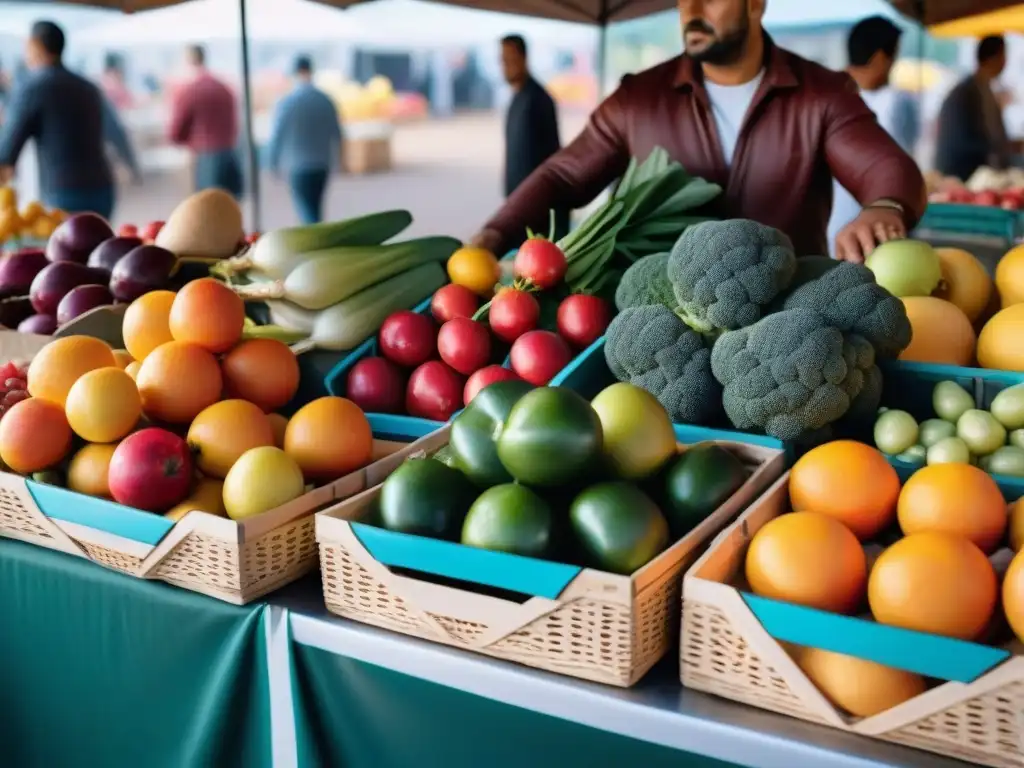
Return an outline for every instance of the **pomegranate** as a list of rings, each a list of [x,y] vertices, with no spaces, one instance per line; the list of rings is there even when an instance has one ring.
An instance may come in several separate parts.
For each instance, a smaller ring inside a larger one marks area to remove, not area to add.
[[[568,267],[566,258],[562,250],[553,242],[545,238],[533,236],[528,239],[519,249],[514,260],[514,277],[527,281],[537,289],[546,290],[554,287],[560,283],[564,277]]]
[[[401,310],[388,316],[380,328],[378,340],[380,352],[384,357],[399,365],[412,368],[422,364],[435,355],[437,330],[430,317],[408,310]]]
[[[479,302],[477,295],[464,286],[453,283],[444,286],[435,293],[431,301],[431,312],[436,321],[442,324],[456,317],[472,317],[478,308]]]
[[[402,413],[405,384],[403,372],[395,365],[383,357],[369,357],[358,361],[349,372],[346,383],[346,397],[351,400],[365,412],[392,413]]]
[[[437,421],[447,421],[453,413],[462,407],[463,378],[445,363],[437,360],[432,360],[418,367],[411,375],[408,383],[406,397],[406,410],[409,415]]]
[[[119,443],[111,458],[108,473],[108,483],[111,494],[117,502],[135,508],[155,512],[166,511],[185,499],[189,493],[193,477],[193,460],[187,442],[181,437],[163,429],[152,427],[133,433]]]
[[[537,386],[544,386],[572,360],[572,354],[567,342],[555,333],[541,330],[525,333],[513,344],[510,354],[511,367],[522,379]]]
[[[441,359],[458,372],[464,375],[470,375],[487,364],[491,353],[490,335],[485,325],[466,317],[457,317],[448,321],[441,327],[437,339],[437,346]]]
[[[611,312],[607,303],[599,297],[591,295],[575,294],[563,300],[557,309],[557,327],[560,335],[578,349],[586,348],[603,335],[611,320]]]
[[[536,328],[540,315],[540,307],[536,298],[530,293],[514,288],[507,288],[502,290],[492,299],[488,314],[489,325],[498,338],[509,343],[513,342],[525,333]]]
[[[468,405],[478,392],[496,382],[508,380],[520,380],[519,376],[512,370],[499,365],[491,365],[478,370],[470,376],[466,383],[463,393],[463,402]]]

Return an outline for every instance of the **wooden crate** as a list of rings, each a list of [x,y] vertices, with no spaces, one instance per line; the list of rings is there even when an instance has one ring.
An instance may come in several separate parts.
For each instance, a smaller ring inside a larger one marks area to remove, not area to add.
[[[684,577],[680,668],[681,680],[686,687],[709,692],[725,698],[873,738],[926,750],[994,768],[1024,768],[1024,649],[1017,641],[1002,649],[880,625],[867,618],[839,616],[753,596],[741,590],[744,560],[750,540],[766,523],[789,510],[788,472],[716,539]],[[869,653],[874,660],[940,679],[940,684],[904,703],[872,717],[857,719],[834,707],[788,655],[781,641],[861,656]],[[961,670],[954,676],[943,672],[942,666],[954,659]],[[893,662],[901,658],[919,667]]]
[[[784,470],[782,451],[736,443],[716,441],[741,458],[752,473],[741,489],[697,528],[631,576],[472,548],[459,544],[391,532],[360,523],[377,500],[379,486],[316,515],[316,536],[319,543],[325,600],[329,610],[338,615],[391,630],[553,672],[624,687],[632,686],[669,650],[677,630],[681,573],[697,554],[699,546],[733,518]],[[447,443],[447,426],[417,445],[430,452]],[[374,468],[371,479],[381,483],[389,472]]]

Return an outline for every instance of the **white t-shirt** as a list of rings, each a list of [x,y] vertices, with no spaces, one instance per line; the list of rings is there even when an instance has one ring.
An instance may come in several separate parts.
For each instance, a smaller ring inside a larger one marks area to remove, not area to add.
[[[752,80],[736,86],[725,86],[705,81],[705,88],[708,95],[720,143],[727,166],[731,165],[737,141],[744,119],[757,90],[764,76],[764,69]]]

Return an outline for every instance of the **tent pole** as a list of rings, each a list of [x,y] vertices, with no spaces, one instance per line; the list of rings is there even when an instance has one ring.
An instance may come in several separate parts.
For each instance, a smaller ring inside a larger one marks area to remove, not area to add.
[[[254,134],[253,119],[253,107],[251,90],[247,28],[246,0],[239,0],[239,6],[241,29],[241,44],[243,91],[243,107],[245,114],[245,123],[247,159],[251,189],[251,203],[253,228],[256,232],[261,232],[260,177],[260,171]]]

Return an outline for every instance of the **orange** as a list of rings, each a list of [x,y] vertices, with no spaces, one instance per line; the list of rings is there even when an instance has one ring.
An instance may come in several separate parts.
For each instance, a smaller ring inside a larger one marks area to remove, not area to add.
[[[943,281],[933,295],[952,303],[961,309],[970,322],[976,322],[988,304],[993,291],[993,283],[982,263],[967,251],[955,248],[936,248],[935,251],[939,258]]]
[[[76,434],[88,442],[107,443],[119,440],[132,431],[138,421],[142,411],[141,399],[135,382],[128,373],[116,367],[109,367],[88,372],[77,380],[68,394],[65,409],[69,424]]]
[[[1024,370],[1024,304],[1018,303],[999,311],[984,325],[978,338],[977,353],[978,364],[985,368],[1020,372]]]
[[[790,475],[789,488],[791,504],[795,511],[813,511],[828,515],[843,523],[862,541],[870,539],[894,521],[900,488],[899,477],[880,451],[863,443],[849,440],[840,440],[827,443],[810,450],[794,464]]]
[[[967,538],[978,546],[985,553],[992,553],[1001,542],[1007,525],[1007,505],[999,487],[989,474],[975,466],[964,464],[936,464],[919,469],[905,484],[900,494],[898,504],[898,518],[901,530],[907,535],[928,531],[947,532]]]
[[[122,335],[126,349],[134,360],[141,362],[158,346],[173,340],[169,327],[169,317],[172,304],[175,298],[175,292],[167,290],[157,290],[145,294],[131,303],[127,309],[123,318]]]
[[[465,287],[477,294],[484,297],[490,297],[501,276],[500,266],[495,256],[490,251],[478,247],[466,246],[457,250],[449,257],[446,267],[451,282]]]
[[[1003,580],[1002,589],[1002,606],[1008,622],[1018,638],[1024,640],[1024,558],[1019,552],[1012,560]]]
[[[277,413],[269,413],[267,418],[271,425],[274,435],[274,445],[279,448],[283,449],[285,432],[288,424],[288,419],[282,415]]]
[[[948,301],[929,296],[925,297],[906,297],[902,298],[912,329],[912,339],[910,344],[898,357],[902,360],[963,366],[971,366],[975,355],[976,335],[970,320],[959,307]]]
[[[857,717],[868,717],[883,712],[926,691],[925,679],[919,675],[848,655],[815,648],[801,647],[791,652],[797,664],[810,680],[833,705]]]
[[[74,335],[51,341],[33,357],[28,370],[27,384],[29,393],[32,397],[51,401],[63,407],[70,389],[80,376],[95,369],[116,366],[116,359],[110,346],[98,339],[87,336]]]
[[[178,291],[170,310],[169,325],[174,340],[194,343],[213,353],[227,352],[241,339],[245,317],[244,301],[230,288],[213,278],[204,278],[190,282]]]
[[[219,365],[211,353],[194,344],[173,340],[158,347],[150,353],[140,367],[136,379],[144,414],[152,420],[176,424],[188,424],[204,409],[219,400],[222,388],[222,379]]]
[[[108,483],[108,471],[111,458],[116,448],[116,444],[93,444],[86,445],[73,455],[68,467],[67,478],[67,487],[71,490],[88,495],[104,498],[111,498]]]
[[[123,370],[135,360],[125,349],[115,349],[113,352],[117,366]]]
[[[298,360],[288,345],[274,339],[251,339],[240,343],[223,357],[221,364],[227,396],[240,398],[254,403],[266,412],[273,411],[287,404],[298,390],[300,374]]]
[[[1015,552],[1019,552],[1024,546],[1024,497],[1013,503],[1010,508],[1009,523],[1009,542],[1011,549]]]
[[[975,640],[986,630],[996,605],[998,584],[995,571],[983,552],[974,544],[965,538],[944,532],[929,531],[909,535],[893,544],[880,555],[872,569],[868,584],[868,598],[871,611],[879,623],[966,640]]]
[[[299,465],[307,481],[332,481],[370,463],[373,451],[373,438],[371,428],[365,415],[353,402],[344,398],[329,396],[314,400],[297,411],[288,422],[284,440],[284,449]]]
[[[46,469],[62,461],[71,448],[72,432],[62,407],[50,401],[39,398],[29,398],[16,404],[7,411],[0,422],[0,458],[7,467],[20,474],[28,474]]]
[[[200,479],[187,499],[181,502],[166,513],[165,517],[173,521],[177,521],[183,518],[189,512],[196,510],[202,511],[215,516],[225,517],[226,513],[222,496],[223,484],[221,480],[205,477]]]
[[[1024,245],[1019,245],[1007,252],[998,262],[995,273],[995,282],[1001,301],[1001,306],[1005,308],[1020,303],[1024,302]]]
[[[816,512],[796,512],[782,515],[768,522],[752,538],[746,556],[746,576],[754,594],[837,613],[854,613],[860,606],[863,599],[867,575],[866,558],[860,544],[849,529],[832,517]]]
[[[261,409],[252,403],[237,398],[214,403],[195,416],[186,437],[190,447],[196,454],[197,466],[204,475],[223,479],[240,456],[251,448],[274,445],[274,436],[271,424]]]

